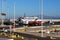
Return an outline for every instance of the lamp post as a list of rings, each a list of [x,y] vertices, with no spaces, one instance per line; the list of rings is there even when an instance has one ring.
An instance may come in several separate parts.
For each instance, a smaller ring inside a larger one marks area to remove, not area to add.
[[[13,28],[15,32],[15,0],[14,1],[14,23]]]
[[[43,38],[43,0],[41,0],[41,21],[42,19],[41,26],[42,26],[41,31],[41,35]]]
[[[2,17],[2,27],[4,23],[4,19],[6,15],[5,13],[1,13]]]
[[[7,0],[2,0],[2,10],[1,14],[2,18],[2,27],[3,25],[4,19],[6,15],[5,12],[5,1]]]

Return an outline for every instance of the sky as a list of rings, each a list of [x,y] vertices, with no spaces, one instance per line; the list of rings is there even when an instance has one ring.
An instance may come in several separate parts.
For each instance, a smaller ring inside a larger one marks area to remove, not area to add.
[[[15,13],[17,19],[19,16],[24,16],[24,14],[27,16],[39,16],[41,13],[41,6],[42,8],[41,3],[42,1],[40,0],[5,0],[4,2],[6,3],[4,4],[5,6],[4,5],[6,16],[6,18],[13,18],[14,16],[14,1],[15,3]],[[60,0],[43,0],[43,10],[43,14],[47,16],[53,16],[57,17],[60,16]],[[1,3],[2,5],[2,0],[0,0],[0,14],[2,9]]]

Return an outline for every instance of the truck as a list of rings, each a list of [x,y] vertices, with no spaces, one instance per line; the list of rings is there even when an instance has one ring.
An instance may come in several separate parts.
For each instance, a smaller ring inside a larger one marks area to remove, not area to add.
[[[20,24],[27,25],[31,25],[36,26],[41,25],[42,20],[37,17],[21,17],[18,19]]]

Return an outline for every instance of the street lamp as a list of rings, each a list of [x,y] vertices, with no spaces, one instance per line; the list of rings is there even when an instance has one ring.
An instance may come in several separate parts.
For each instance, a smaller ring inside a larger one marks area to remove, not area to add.
[[[15,0],[14,1],[14,5],[13,3],[14,7],[14,22],[13,26],[14,32],[15,30]]]
[[[5,1],[7,0],[2,0],[2,10],[1,14],[2,18],[2,27],[3,25],[4,19],[6,15],[5,12]]]
[[[2,17],[2,27],[3,25],[4,19],[6,15],[5,13],[1,13]]]
[[[41,35],[43,38],[43,0],[41,0],[41,20],[42,18],[41,27],[42,25],[41,31]]]

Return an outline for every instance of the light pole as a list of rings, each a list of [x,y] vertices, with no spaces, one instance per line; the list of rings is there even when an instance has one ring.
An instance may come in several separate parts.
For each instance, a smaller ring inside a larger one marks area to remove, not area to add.
[[[42,19],[41,26],[42,26],[41,31],[41,35],[43,38],[43,0],[41,0],[41,21]]]
[[[14,2],[14,27],[15,25],[15,0]]]
[[[3,25],[4,19],[6,15],[5,12],[5,1],[7,0],[2,0],[2,10],[1,14],[2,18],[2,27]]]
[[[14,23],[13,28],[15,32],[15,0],[14,1]]]
[[[7,15],[5,13],[1,13],[2,17],[2,25],[3,27],[5,16]]]

